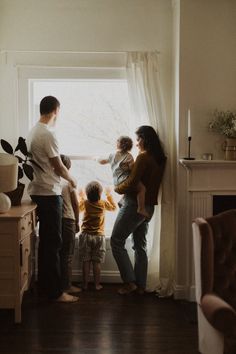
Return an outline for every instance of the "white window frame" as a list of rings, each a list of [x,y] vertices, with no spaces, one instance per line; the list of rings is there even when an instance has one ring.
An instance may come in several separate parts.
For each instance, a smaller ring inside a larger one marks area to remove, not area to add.
[[[27,136],[28,132],[36,122],[33,119],[34,115],[32,102],[33,94],[33,83],[36,81],[43,81],[47,80],[54,81],[75,81],[83,79],[90,80],[88,79],[115,80],[126,80],[126,71],[124,67],[100,68],[70,68],[72,67],[64,68],[57,68],[51,67],[47,68],[43,67],[38,67],[18,66],[18,102],[19,126],[19,134],[24,137]],[[91,155],[68,155],[73,160],[91,160]],[[106,229],[106,238],[110,238],[112,229]]]

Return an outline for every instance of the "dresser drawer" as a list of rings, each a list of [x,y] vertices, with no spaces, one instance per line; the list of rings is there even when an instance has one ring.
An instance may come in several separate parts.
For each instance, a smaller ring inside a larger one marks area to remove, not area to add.
[[[30,237],[26,237],[20,244],[20,273],[21,278],[20,282],[21,284],[21,288],[23,287],[26,281],[28,281],[28,279],[31,273],[31,250]]]
[[[26,215],[21,219],[20,226],[20,232],[21,234],[20,239],[23,239],[24,237],[32,232],[34,228],[34,213],[30,213]]]

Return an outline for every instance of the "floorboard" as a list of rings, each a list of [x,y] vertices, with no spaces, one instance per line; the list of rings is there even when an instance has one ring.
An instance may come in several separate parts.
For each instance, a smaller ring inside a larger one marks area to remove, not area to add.
[[[12,310],[0,310],[0,353],[5,354],[109,354],[188,354],[197,354],[197,334],[196,309],[194,304],[183,301],[178,301],[171,299],[159,299],[154,293],[143,296],[137,295],[121,296],[117,294],[117,285],[105,285],[103,290],[96,292],[92,290],[81,293],[79,302],[74,304],[66,304],[50,303],[37,297],[33,292],[25,294],[22,307],[22,324],[14,324],[14,314]]]

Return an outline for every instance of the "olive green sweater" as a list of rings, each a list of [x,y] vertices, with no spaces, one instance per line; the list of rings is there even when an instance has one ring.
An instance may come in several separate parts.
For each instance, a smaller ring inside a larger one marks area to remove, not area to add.
[[[130,175],[126,180],[118,185],[115,189],[116,192],[120,194],[127,194],[135,197],[137,193],[135,192],[137,184],[141,181],[146,187],[145,202],[146,205],[157,205],[158,193],[162,178],[165,166],[165,161],[160,165],[158,165],[155,159],[151,154],[147,152],[143,152],[138,155],[136,159]]]

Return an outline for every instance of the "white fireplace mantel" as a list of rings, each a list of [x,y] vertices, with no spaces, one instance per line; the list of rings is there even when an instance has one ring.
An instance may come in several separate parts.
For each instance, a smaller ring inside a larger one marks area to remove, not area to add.
[[[236,161],[222,160],[188,160],[180,159],[180,163],[187,171],[187,190],[192,192],[197,191],[236,191]]]

